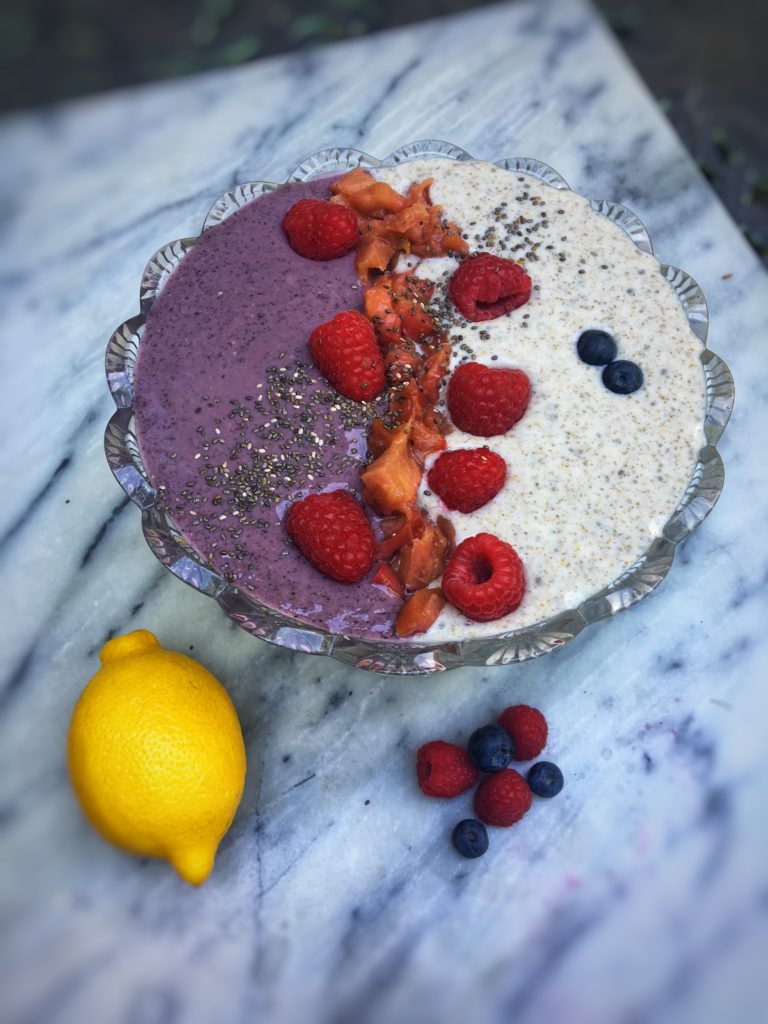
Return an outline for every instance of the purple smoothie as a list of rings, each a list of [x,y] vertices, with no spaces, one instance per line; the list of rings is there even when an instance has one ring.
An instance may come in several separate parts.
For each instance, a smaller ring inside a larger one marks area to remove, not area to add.
[[[136,429],[143,461],[162,504],[192,547],[232,584],[260,602],[317,627],[363,637],[391,636],[399,600],[367,580],[352,585],[329,580],[312,567],[288,539],[281,522],[290,503],[306,494],[342,486],[360,492],[359,472],[365,457],[368,426],[386,403],[354,403],[338,395],[312,364],[307,341],[313,328],[343,309],[361,309],[363,293],[355,272],[353,255],[323,263],[302,258],[290,248],[280,226],[285,213],[299,198],[327,198],[330,179],[286,186],[255,200],[202,237],[172,274],[149,314],[136,369]]]

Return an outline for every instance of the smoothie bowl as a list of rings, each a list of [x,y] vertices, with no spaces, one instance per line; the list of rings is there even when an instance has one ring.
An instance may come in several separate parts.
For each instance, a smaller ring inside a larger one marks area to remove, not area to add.
[[[460,666],[518,662],[559,648],[584,628],[636,603],[665,579],[677,546],[708,515],[723,487],[723,466],[715,447],[733,407],[733,381],[725,364],[706,347],[708,315],[701,289],[685,272],[658,263],[643,224],[621,205],[577,196],[551,167],[526,157],[484,162],[445,142],[425,141],[406,145],[382,161],[351,149],[328,149],[304,161],[282,185],[256,181],[236,187],[213,204],[200,236],[169,243],[150,260],[141,282],[141,312],[116,330],[107,349],[106,374],[117,409],[106,431],[106,456],[119,483],[141,510],[144,535],[155,555],[181,580],[216,599],[230,618],[261,639],[378,672],[424,674]]]

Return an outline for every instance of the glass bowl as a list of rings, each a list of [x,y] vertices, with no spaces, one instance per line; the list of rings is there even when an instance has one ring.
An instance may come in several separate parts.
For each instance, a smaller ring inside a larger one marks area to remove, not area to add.
[[[662,263],[660,272],[679,297],[692,329],[702,343],[701,358],[706,388],[705,446],[699,450],[697,464],[683,498],[645,554],[609,585],[576,606],[535,625],[487,637],[451,642],[362,639],[351,635],[334,634],[308,625],[257,602],[222,578],[186,541],[174,522],[156,503],[156,492],[145,471],[134,428],[134,373],[147,315],[173,270],[198,240],[193,236],[166,244],[150,259],[140,283],[140,312],[121,325],[110,338],[106,355],[106,378],[117,409],[106,427],[105,450],[111,470],[128,497],[140,508],[143,534],[154,555],[179,579],[215,600],[233,621],[255,636],[285,648],[329,656],[360,669],[390,674],[428,674],[467,665],[502,665],[537,657],[563,646],[585,628],[634,605],[658,587],[673,565],[676,547],[707,517],[722,491],[725,473],[716,445],[728,421],[734,402],[734,383],[727,365],[706,346],[709,310],[699,285],[683,271]],[[342,172],[358,166],[373,168],[418,158],[439,157],[459,161],[473,159],[465,150],[443,141],[425,140],[405,145],[382,160],[350,148],[330,148],[311,155],[294,169],[286,183]],[[239,208],[281,185],[259,180],[238,185],[217,199],[204,221],[202,232],[211,230]],[[653,253],[650,237],[640,220],[629,209],[607,200],[592,200],[591,207],[620,226],[643,252]],[[557,189],[570,188],[553,168],[532,158],[513,157],[496,161],[501,168],[526,173]]]

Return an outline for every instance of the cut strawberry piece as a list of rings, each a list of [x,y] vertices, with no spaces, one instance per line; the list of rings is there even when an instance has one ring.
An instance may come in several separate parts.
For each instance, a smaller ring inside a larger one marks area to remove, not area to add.
[[[387,515],[402,512],[415,502],[422,472],[411,454],[406,428],[400,428],[394,435],[388,448],[364,470],[361,475],[364,486],[364,497],[380,515]]]
[[[405,637],[426,632],[434,623],[445,606],[446,601],[439,588],[419,590],[405,601],[396,618],[395,625],[395,630],[398,636]]]

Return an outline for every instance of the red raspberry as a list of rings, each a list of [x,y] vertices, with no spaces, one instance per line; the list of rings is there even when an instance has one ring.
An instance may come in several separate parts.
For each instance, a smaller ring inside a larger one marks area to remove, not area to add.
[[[466,616],[474,621],[487,622],[500,618],[517,608],[521,601],[525,590],[525,581],[523,565],[515,550],[508,544],[492,534],[481,533],[462,541],[448,559],[443,575],[441,587],[447,600]]]
[[[319,571],[333,579],[348,583],[360,581],[370,570],[376,558],[376,543],[372,529],[360,504],[347,491],[338,490],[309,496],[292,504],[288,511],[285,522],[287,532],[306,559]]]
[[[301,256],[315,260],[329,260],[338,258],[350,252],[359,240],[357,219],[353,211],[342,205],[317,199],[301,199],[288,210],[283,219],[283,228],[293,249]]]
[[[531,387],[527,374],[518,369],[495,369],[473,361],[459,366],[449,381],[447,399],[449,413],[457,428],[470,434],[487,437],[506,433],[525,413],[530,399]]]
[[[342,395],[355,401],[372,401],[380,395],[385,385],[385,369],[373,328],[367,318],[357,311],[350,310],[337,313],[331,320],[317,326],[310,335],[309,344],[314,362],[325,377]]]
[[[497,721],[510,735],[514,742],[514,760],[521,761],[527,761],[538,757],[544,748],[547,740],[548,728],[546,720],[540,710],[521,704],[508,707],[502,712]]]
[[[486,776],[479,785],[474,798],[474,807],[477,817],[486,824],[503,827],[514,825],[529,809],[532,802],[532,793],[525,779],[515,769],[506,769]]]
[[[529,300],[531,291],[531,280],[528,274],[515,262],[487,253],[482,253],[465,259],[451,277],[449,284],[450,297],[461,314],[470,321],[479,322],[495,319],[525,304]]]
[[[501,456],[484,447],[472,450],[464,449],[445,452],[438,458],[428,473],[429,487],[441,498],[448,508],[465,513],[473,512],[488,503],[501,489],[506,478],[506,462]]]
[[[439,740],[427,743],[420,748],[417,754],[417,774],[420,788],[424,794],[431,797],[450,798],[457,796],[473,786],[478,778],[479,772],[470,760],[465,748]]]

